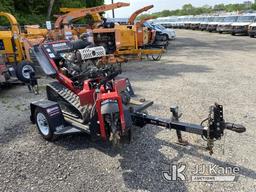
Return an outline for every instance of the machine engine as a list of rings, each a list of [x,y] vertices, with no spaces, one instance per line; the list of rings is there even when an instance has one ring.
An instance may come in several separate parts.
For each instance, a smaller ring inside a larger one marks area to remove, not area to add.
[[[66,53],[63,55],[64,61],[62,61],[60,62],[61,70],[67,75],[71,77],[80,75],[85,72],[89,69],[96,66],[97,64],[97,58],[99,58],[101,54],[103,57],[105,54],[105,49],[102,47],[97,47],[95,48],[87,48],[80,50],[76,50],[72,52]]]
[[[107,55],[104,46],[99,46],[95,47],[89,42],[81,39],[74,41],[62,41],[45,44],[43,50],[51,60],[53,60],[56,66],[61,73],[66,76],[72,79],[75,79],[82,75],[92,68],[95,68],[99,59]],[[41,66],[43,70],[47,70],[45,66]],[[37,52],[37,48],[33,49]],[[38,53],[35,54],[38,55]]]

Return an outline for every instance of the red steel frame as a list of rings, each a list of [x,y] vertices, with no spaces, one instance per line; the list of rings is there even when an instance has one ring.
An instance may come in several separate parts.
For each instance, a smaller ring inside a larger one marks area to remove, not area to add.
[[[124,114],[121,96],[118,94],[126,89],[126,79],[120,79],[115,81],[114,82],[114,87],[112,91],[108,92],[106,92],[104,87],[103,84],[100,88],[100,92],[97,94],[96,105],[96,110],[98,115],[98,119],[100,126],[100,130],[101,138],[104,140],[108,139],[107,138],[106,131],[103,117],[101,113],[101,105],[103,101],[110,100],[116,100],[118,104],[122,133],[126,132],[125,131],[125,127],[126,127]],[[57,72],[56,75],[56,79],[66,87],[79,96],[81,106],[82,105],[93,105],[95,101],[94,100],[95,89],[91,89],[89,85],[89,84],[92,80],[88,80],[84,81],[83,89],[82,90],[75,88],[72,80],[63,74],[61,72],[57,66],[54,60],[49,57],[47,58],[49,59],[51,64]],[[66,42],[64,41],[58,41],[61,42]]]
[[[104,121],[103,117],[101,113],[101,105],[103,101],[108,100],[116,100],[118,103],[120,119],[122,131],[123,134],[125,130],[125,121],[123,109],[122,102],[122,100],[117,91],[113,91],[115,92],[103,93],[99,93],[98,96],[96,103],[96,110],[98,115],[98,119],[100,126],[100,131],[102,139],[105,140],[107,139],[105,125],[104,126]]]

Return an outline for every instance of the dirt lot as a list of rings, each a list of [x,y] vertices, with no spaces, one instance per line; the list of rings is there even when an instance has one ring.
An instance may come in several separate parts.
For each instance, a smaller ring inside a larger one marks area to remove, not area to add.
[[[49,79],[40,80],[42,92],[40,96],[34,96],[27,91],[26,87],[14,87],[0,91],[0,191],[34,192],[45,191],[149,191],[193,191],[197,192],[214,191],[245,191],[252,192],[256,191],[256,167],[255,160],[256,132],[255,128],[256,116],[256,93],[255,86],[256,78],[255,74],[256,70],[255,56],[256,50],[256,40],[248,37],[233,37],[229,35],[224,35],[177,30],[178,39],[172,42],[168,51],[160,62],[154,62],[130,63],[124,66],[124,76],[129,77],[137,94],[156,102],[149,112],[155,115],[170,117],[169,107],[173,104],[179,104],[184,114],[182,120],[198,123],[207,116],[209,106],[216,101],[224,105],[226,120],[244,124],[248,129],[246,133],[241,135],[229,132],[226,134],[224,147],[224,140],[216,143],[214,156],[210,156],[207,151],[203,150],[200,146],[205,146],[205,142],[198,136],[183,134],[191,143],[187,148],[175,144],[176,139],[175,132],[152,126],[148,126],[143,129],[136,129],[132,144],[123,146],[120,151],[116,151],[99,143],[92,143],[88,135],[80,135],[66,136],[53,143],[44,141],[39,135],[34,125],[29,124],[29,103],[40,98],[44,98],[43,86]],[[191,182],[191,177],[195,166],[200,164],[213,165],[225,167],[239,167],[239,174],[236,182]],[[182,163],[187,165],[187,181],[166,182],[162,176],[162,171],[169,171],[169,166],[174,163]]]

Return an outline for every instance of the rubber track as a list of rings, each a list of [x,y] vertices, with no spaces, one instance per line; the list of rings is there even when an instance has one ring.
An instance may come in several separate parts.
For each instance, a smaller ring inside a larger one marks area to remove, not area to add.
[[[90,109],[91,109],[89,105],[83,106],[80,105],[80,100],[78,96],[68,89],[63,85],[58,82],[53,82],[49,84],[48,83],[47,88],[51,88],[54,91],[63,99],[68,103],[78,110],[79,111],[81,116],[84,123],[86,123],[89,121]]]

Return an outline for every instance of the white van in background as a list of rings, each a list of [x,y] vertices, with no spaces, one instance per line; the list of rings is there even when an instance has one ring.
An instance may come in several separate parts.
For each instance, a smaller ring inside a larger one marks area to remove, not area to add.
[[[256,21],[256,15],[253,15],[249,14],[247,15],[243,15],[238,17],[237,22],[232,24],[232,29],[231,33],[232,35],[241,34],[248,34],[248,30],[250,25]]]
[[[232,15],[225,17],[224,21],[217,26],[217,32],[222,33],[232,33],[232,24],[236,23],[238,19],[238,16],[236,15]]]

